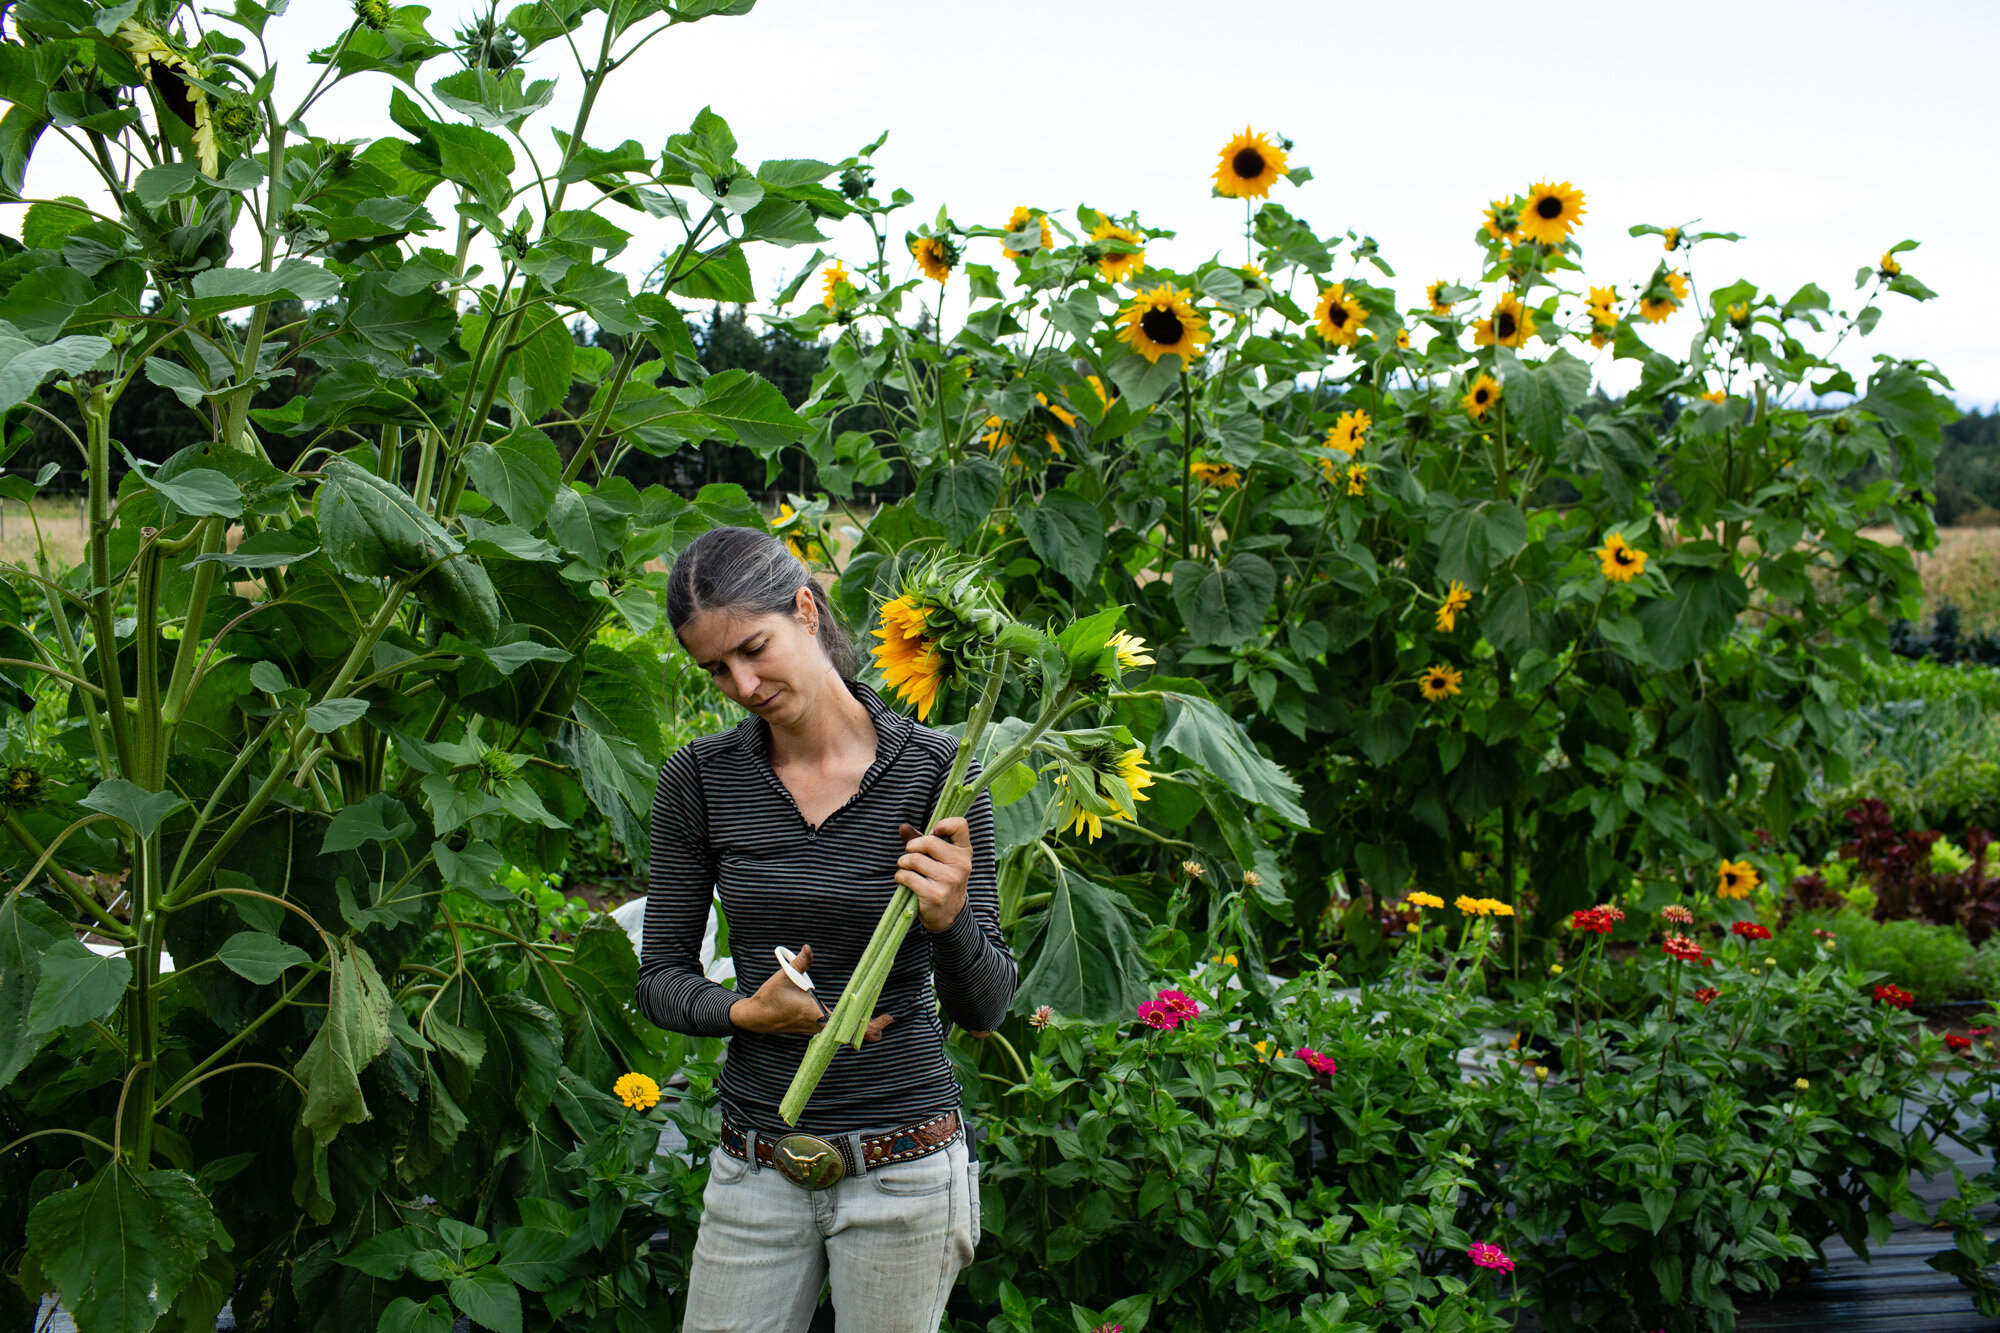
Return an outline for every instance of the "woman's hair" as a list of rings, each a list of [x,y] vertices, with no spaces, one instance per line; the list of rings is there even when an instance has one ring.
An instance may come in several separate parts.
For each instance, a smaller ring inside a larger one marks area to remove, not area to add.
[[[667,613],[677,637],[694,615],[710,610],[739,615],[796,615],[796,595],[800,588],[809,588],[818,614],[818,639],[836,671],[844,679],[853,679],[858,665],[857,651],[847,631],[834,614],[824,590],[781,540],[752,528],[718,527],[699,535],[677,558],[668,577]]]

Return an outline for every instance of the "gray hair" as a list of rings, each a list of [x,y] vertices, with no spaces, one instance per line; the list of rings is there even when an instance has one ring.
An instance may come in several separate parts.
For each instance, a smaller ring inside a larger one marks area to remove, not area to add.
[[[858,666],[858,653],[845,627],[836,619],[825,591],[785,543],[764,532],[744,527],[718,527],[701,534],[674,560],[667,586],[667,614],[677,637],[693,617],[708,610],[740,615],[796,615],[796,593],[802,588],[809,589],[818,614],[818,640],[840,677],[853,680]]]

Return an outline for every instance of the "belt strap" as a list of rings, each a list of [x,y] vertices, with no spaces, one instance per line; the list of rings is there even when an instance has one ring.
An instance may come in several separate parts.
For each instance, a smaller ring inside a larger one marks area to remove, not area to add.
[[[853,1133],[823,1137],[840,1152],[850,1175],[864,1175],[869,1167],[918,1158],[948,1146],[962,1136],[963,1126],[955,1109],[910,1126],[871,1135]],[[719,1143],[723,1150],[756,1167],[774,1165],[773,1140],[761,1131],[744,1128],[724,1120]]]

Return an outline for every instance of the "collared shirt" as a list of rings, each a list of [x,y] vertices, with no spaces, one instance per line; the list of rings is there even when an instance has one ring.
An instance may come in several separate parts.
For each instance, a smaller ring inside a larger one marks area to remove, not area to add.
[[[812,944],[810,975],[829,1009],[838,1001],[894,890],[902,824],[926,828],[958,744],[955,738],[905,718],[864,685],[847,683],[876,726],[876,754],[853,797],[813,828],[769,763],[769,725],[754,715],[731,730],[698,738],[669,756],[662,769],[651,816],[651,862],[637,1003],[652,1022],[675,1032],[731,1038],[719,1089],[723,1111],[734,1123],[773,1135],[788,1131],[777,1110],[809,1044],[806,1036],[740,1032],[727,1017],[731,1003],[754,992],[778,969],[773,947]],[[983,793],[967,816],[974,851],[967,903],[950,928],[933,934],[918,921],[908,932],[880,995],[876,1012],[894,1015],[879,1041],[840,1049],[795,1128],[809,1132],[838,1133],[899,1127],[958,1106],[961,1094],[944,1046],[939,1003],[952,1021],[974,1031],[992,1030],[1004,1019],[1019,977],[998,922],[992,801]],[[700,950],[712,897],[720,902],[737,971],[737,991],[709,981],[702,972]]]

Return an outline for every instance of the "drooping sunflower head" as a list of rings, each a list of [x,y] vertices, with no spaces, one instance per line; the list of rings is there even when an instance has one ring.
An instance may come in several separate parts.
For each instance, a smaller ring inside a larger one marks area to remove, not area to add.
[[[1077,425],[1078,419],[1076,415],[1060,405],[1052,402],[1044,393],[1037,392],[1036,396],[1039,403],[1066,427],[1073,428]]]
[[[1878,266],[1878,272],[1885,277],[1892,277],[1902,273],[1902,267],[1893,252],[1885,252],[1881,257]]]
[[[928,621],[933,610],[914,595],[907,593],[882,605],[879,626],[872,634],[882,641],[871,650],[884,680],[902,702],[915,706],[919,721],[927,719],[950,667],[929,631]]]
[[[1091,232],[1091,239],[1097,251],[1096,263],[1100,274],[1106,281],[1116,284],[1142,271],[1144,267],[1144,237],[1136,230],[1115,224],[1108,219],[1101,219]],[[1103,247],[1102,242],[1122,243],[1134,247],[1129,250],[1110,250]]]
[[[1268,279],[1264,271],[1258,264],[1247,264],[1237,270],[1244,280],[1246,285],[1262,289],[1268,289]]]
[[[1640,298],[1640,314],[1649,322],[1662,322],[1675,312],[1688,293],[1688,282],[1680,273],[1663,269],[1658,271]]]
[[[777,517],[772,526],[774,533],[783,539],[792,555],[802,562],[808,562],[815,557],[824,558],[825,553],[807,519],[786,502],[780,502]]]
[[[36,768],[26,765],[16,765],[8,768],[0,779],[0,804],[17,809],[33,806],[41,800],[44,786],[43,776]]]
[[[1620,533],[1613,532],[1608,535],[1604,544],[1597,552],[1603,574],[1609,581],[1622,583],[1631,581],[1643,573],[1647,558],[1646,553],[1630,546]]]
[[[1443,293],[1451,284],[1445,280],[1440,279],[1429,284],[1426,290],[1426,299],[1431,313],[1440,316],[1448,316],[1452,310],[1453,303],[1443,299]]]
[[[1360,302],[1345,291],[1344,283],[1335,283],[1321,291],[1314,311],[1315,327],[1324,340],[1337,345],[1350,346],[1357,342],[1367,317],[1367,312]]]
[[[1667,227],[1662,233],[1664,250],[1670,253],[1676,250],[1680,247],[1683,237],[1682,229],[1678,227]]]
[[[1018,234],[1028,230],[1033,223],[1039,221],[1038,248],[1045,250],[1052,248],[1053,239],[1049,222],[1045,214],[1022,205],[1013,210],[1006,224],[1006,231],[1011,234]],[[1002,256],[1011,259],[1022,257],[1025,252],[1012,249],[1003,245]]]
[[[1704,392],[1701,396],[1704,400],[1712,404],[1721,404],[1726,402],[1728,396],[1725,390],[1715,389]]]
[[[1198,460],[1189,464],[1190,474],[1200,481],[1221,489],[1237,489],[1241,483],[1241,476],[1234,467],[1229,464]]]
[[[1493,240],[1510,243],[1521,235],[1521,209],[1519,200],[1493,200],[1485,212],[1484,230]]]
[[[1359,452],[1366,442],[1365,436],[1372,423],[1372,416],[1367,411],[1355,410],[1341,414],[1334,424],[1328,428],[1324,443],[1327,448],[1337,450],[1351,457]]]
[[[378,31],[386,28],[391,16],[391,7],[386,0],[354,0],[353,9],[356,19],[364,26]]]
[[[937,236],[921,236],[911,240],[910,249],[924,275],[941,284],[947,281],[953,268],[959,261],[959,251],[948,238]]]
[[[1517,348],[1523,346],[1536,329],[1533,312],[1522,304],[1514,293],[1510,292],[1501,297],[1490,317],[1475,322],[1475,346],[1499,345]]]
[[[1014,442],[1013,436],[1006,430],[1004,420],[996,415],[987,417],[983,423],[984,431],[981,438],[991,452],[998,452],[1011,446]]]
[[[1565,181],[1558,184],[1539,182],[1532,187],[1520,215],[1519,226],[1523,235],[1529,240],[1550,246],[1560,246],[1568,237],[1585,211],[1583,193]]]
[[[1121,670],[1130,670],[1142,665],[1153,665],[1155,661],[1145,640],[1122,630],[1111,636],[1107,643],[1113,649]]]
[[[1440,701],[1450,696],[1461,694],[1462,672],[1446,664],[1435,664],[1423,670],[1418,679],[1419,692],[1425,700],[1433,702]],[[1465,900],[1460,899],[1461,910],[1466,910],[1463,905]]]
[[[1153,364],[1166,355],[1178,355],[1186,365],[1199,357],[1212,336],[1205,318],[1194,309],[1192,291],[1163,285],[1137,295],[1132,304],[1120,312],[1121,340]]]
[[[1271,143],[1263,133],[1255,133],[1247,127],[1222,147],[1219,163],[1213,175],[1216,193],[1229,198],[1265,198],[1278,177],[1287,171],[1286,151]]]
[[[835,260],[821,272],[822,305],[829,310],[836,310],[857,292],[849,272],[841,261]]]
[[[1371,469],[1369,465],[1361,463],[1350,463],[1345,470],[1346,494],[1351,497],[1364,497],[1367,493],[1367,478]]]
[[[210,95],[196,81],[203,73],[185,51],[161,33],[129,17],[120,22],[111,36],[132,60],[155,95],[163,114],[173,116],[190,135],[200,169],[212,178],[219,169],[219,153]]]
[[[628,1109],[643,1111],[650,1109],[660,1101],[660,1089],[656,1081],[644,1074],[633,1072],[621,1076],[613,1083],[613,1092]]]
[[[1408,329],[1398,329],[1395,338],[1395,345],[1400,350],[1409,350],[1411,346],[1411,338]]]
[[[1481,372],[1473,381],[1460,403],[1473,418],[1482,420],[1501,397],[1500,385],[1489,375]]]
[[[1751,308],[1747,302],[1740,302],[1729,305],[1727,312],[1727,318],[1731,327],[1740,331],[1748,328],[1751,323]]]
[[[1677,271],[1670,271],[1665,274],[1665,283],[1676,299],[1683,301],[1687,299],[1689,292],[1689,284],[1685,276]]]
[[[1719,866],[1717,890],[1718,896],[1735,899],[1747,898],[1760,882],[1759,872],[1746,860],[1724,860]]]
[[[1469,590],[1457,580],[1452,580],[1435,613],[1434,627],[1440,632],[1449,633],[1455,630],[1456,618],[1469,604],[1471,597]]]

